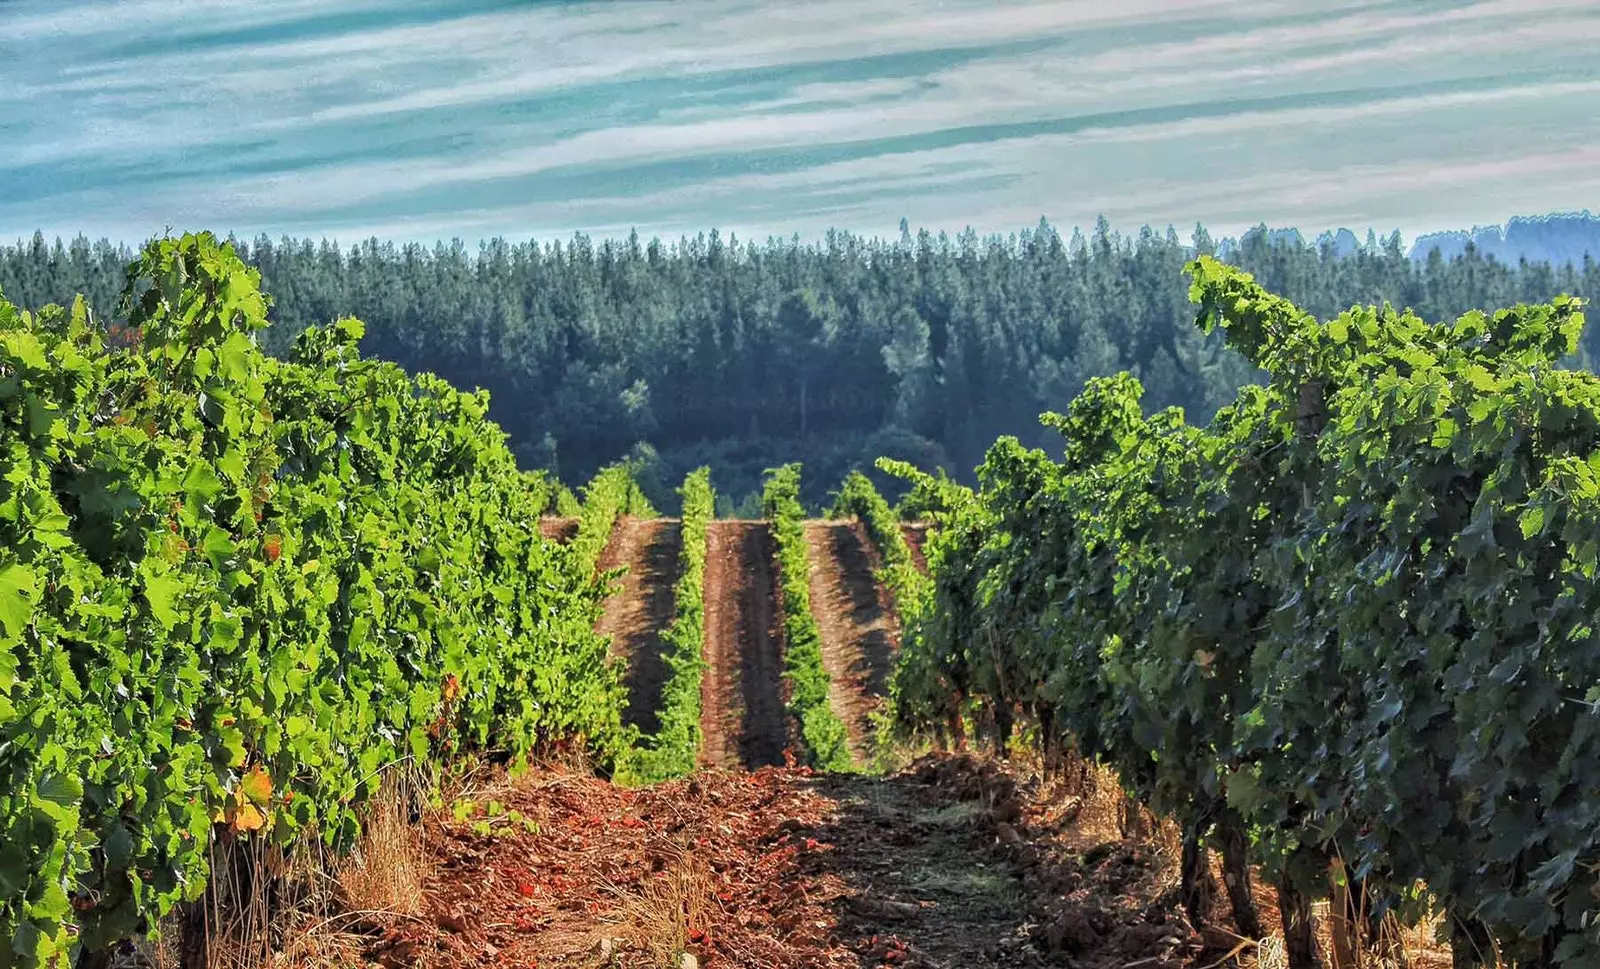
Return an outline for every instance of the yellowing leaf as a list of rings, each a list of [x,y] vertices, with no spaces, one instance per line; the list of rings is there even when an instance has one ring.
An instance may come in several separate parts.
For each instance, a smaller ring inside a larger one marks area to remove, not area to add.
[[[241,832],[249,832],[259,830],[266,826],[267,816],[253,804],[246,802],[237,805],[234,811],[230,826],[235,830]]]
[[[272,784],[270,775],[264,767],[258,766],[244,776],[240,783],[239,794],[252,803],[265,806],[270,802],[272,791]]]

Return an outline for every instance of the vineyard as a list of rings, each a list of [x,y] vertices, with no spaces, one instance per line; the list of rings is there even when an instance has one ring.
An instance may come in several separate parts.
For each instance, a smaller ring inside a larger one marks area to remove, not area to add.
[[[1042,418],[1063,436],[1060,459],[1002,438],[987,455],[976,492],[944,487],[930,559],[934,587],[917,608],[893,690],[901,726],[935,733],[971,719],[997,744],[1034,743],[1049,761],[1067,749],[1112,765],[1137,799],[1174,820],[1182,832],[1181,898],[1192,922],[1203,926],[1219,907],[1205,848],[1219,849],[1231,919],[1245,938],[1263,934],[1250,870],[1273,882],[1289,965],[1316,965],[1312,901],[1332,895],[1336,956],[1384,948],[1385,923],[1416,921],[1430,905],[1442,911],[1457,964],[1596,965],[1600,954],[1600,646],[1595,637],[1600,514],[1600,379],[1556,365],[1572,353],[1584,322],[1575,299],[1433,324],[1388,307],[1352,310],[1324,324],[1258,287],[1249,276],[1204,257],[1190,267],[1201,328],[1222,327],[1230,344],[1269,375],[1200,429],[1173,410],[1144,415],[1138,382],[1128,375],[1092,381],[1066,414]]]
[[[713,468],[686,477],[676,518],[650,507],[626,461],[606,467],[575,494],[547,476],[519,471],[485,398],[359,355],[359,321],[307,330],[281,360],[256,346],[270,306],[256,274],[208,234],[153,242],[128,271],[119,326],[104,327],[82,303],[27,313],[0,300],[0,944],[4,966],[99,965],[120,941],[177,929],[184,967],[209,965],[218,915],[269,895],[264,852],[353,851],[398,772],[413,778],[412,822],[462,875],[435,892],[454,926],[502,880],[520,905],[539,906],[544,880],[595,862],[589,838],[607,838],[606,891],[637,878],[616,857],[666,871],[658,836],[698,875],[729,928],[719,944],[688,902],[673,910],[674,954],[695,948],[713,965],[1200,965],[1256,959],[1273,935],[1289,968],[1399,964],[1402,929],[1437,922],[1457,964],[1600,966],[1600,587],[1600,378],[1558,366],[1576,350],[1584,319],[1571,298],[1433,324],[1385,305],[1319,321],[1214,259],[1190,264],[1198,320],[1268,376],[1198,427],[1175,408],[1147,414],[1134,376],[1094,378],[1065,412],[1041,418],[1063,440],[1056,456],[1001,438],[969,487],[894,460],[878,464],[911,488],[897,507],[853,472],[818,517],[802,506],[799,464],[767,471],[760,520],[717,519]],[[472,763],[518,776],[557,761],[591,767],[517,790],[522,833],[490,836],[506,816],[440,800],[452,769]],[[1072,832],[1092,768],[1112,771],[1126,843],[1107,855]],[[611,895],[554,880],[543,922],[516,915],[541,941]],[[1163,895],[1139,836],[1160,825],[1175,833],[1173,892]],[[923,926],[948,959],[887,942],[883,925]],[[502,931],[473,957],[495,965],[522,944]],[[914,753],[978,747],[990,757],[927,756],[898,771]],[[935,916],[898,897],[943,899]],[[576,816],[589,833],[554,838]]]

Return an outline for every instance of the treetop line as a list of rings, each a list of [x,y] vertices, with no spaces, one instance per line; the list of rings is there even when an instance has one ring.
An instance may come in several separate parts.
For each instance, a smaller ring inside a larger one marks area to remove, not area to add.
[[[1261,373],[1219,339],[1194,329],[1181,268],[1194,253],[1171,231],[1119,235],[1104,224],[1065,239],[1046,226],[1007,237],[918,233],[880,241],[837,231],[815,245],[783,240],[732,245],[716,235],[673,243],[576,239],[564,244],[398,245],[371,240],[350,246],[263,237],[237,247],[275,301],[260,342],[271,354],[286,355],[300,331],[350,313],[367,322],[363,351],[491,394],[491,411],[523,467],[548,469],[574,485],[625,454],[644,458],[641,485],[658,508],[677,508],[676,487],[692,469],[709,464],[717,469],[720,513],[758,513],[763,470],[797,459],[808,468],[802,499],[812,509],[827,502],[825,488],[853,469],[867,470],[880,488],[897,486],[872,470],[872,459],[887,454],[967,480],[992,440],[1008,433],[1035,447],[1047,440],[1034,415],[1066,406],[1091,377],[1126,371],[1140,377],[1147,407],[1181,406],[1191,420],[1204,421]],[[1435,320],[1568,294],[1600,296],[1600,271],[1593,266],[1505,265],[1470,251],[1455,259],[1412,260],[1393,236],[1371,249],[1310,248],[1259,229],[1243,237],[1227,259],[1321,319],[1354,305],[1393,303]],[[0,287],[19,305],[36,307],[83,293],[94,310],[112,319],[131,252],[108,243],[48,244],[42,237],[0,250]],[[1600,347],[1589,333],[1573,361],[1589,367]],[[1195,241],[1201,253],[1215,247],[1202,228]]]

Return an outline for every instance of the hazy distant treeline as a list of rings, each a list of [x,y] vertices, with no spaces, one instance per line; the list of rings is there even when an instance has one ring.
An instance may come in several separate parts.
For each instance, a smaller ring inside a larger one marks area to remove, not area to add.
[[[712,462],[722,494],[753,494],[762,469],[793,460],[805,462],[813,503],[848,470],[884,453],[965,475],[998,434],[1043,444],[1037,414],[1064,407],[1090,376],[1128,369],[1145,382],[1149,406],[1180,405],[1201,421],[1255,374],[1245,362],[1196,330],[1182,267],[1195,251],[1216,250],[1203,228],[1188,247],[1171,231],[1119,235],[1102,221],[1093,232],[1064,238],[1046,224],[1005,238],[902,232],[898,239],[871,239],[836,231],[815,245],[777,239],[756,245],[711,234],[677,242],[575,238],[569,242],[401,245],[371,240],[347,247],[304,239],[239,241],[242,256],[259,268],[274,303],[266,343],[280,352],[304,326],[351,314],[367,321],[366,351],[492,394],[492,409],[525,465],[555,468],[568,481],[582,480],[602,464],[644,444],[660,476],[651,499],[671,506],[670,485],[699,463]],[[1468,248],[1455,259],[1412,260],[1395,237],[1351,249],[1328,240],[1311,248],[1258,229],[1226,252],[1270,289],[1323,317],[1356,303],[1390,302],[1435,319],[1568,293],[1600,294],[1597,266],[1505,265]],[[130,250],[109,244],[35,238],[0,250],[0,290],[19,305],[34,306],[84,292],[100,314],[113,315]],[[1600,358],[1600,336],[1590,330],[1579,363]]]

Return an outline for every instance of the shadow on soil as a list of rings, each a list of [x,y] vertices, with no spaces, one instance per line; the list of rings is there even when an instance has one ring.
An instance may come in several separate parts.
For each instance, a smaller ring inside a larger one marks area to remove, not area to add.
[[[925,759],[907,773],[884,779],[837,776],[816,778],[814,789],[838,805],[833,817],[821,825],[792,828],[794,839],[813,839],[826,849],[806,853],[803,863],[829,895],[841,938],[866,967],[892,964],[926,967],[1171,967],[1191,965],[1202,949],[1177,905],[1177,894],[1154,846],[1112,835],[1095,836],[1082,826],[1082,796],[1065,795],[1051,803],[986,762],[964,757]]]

